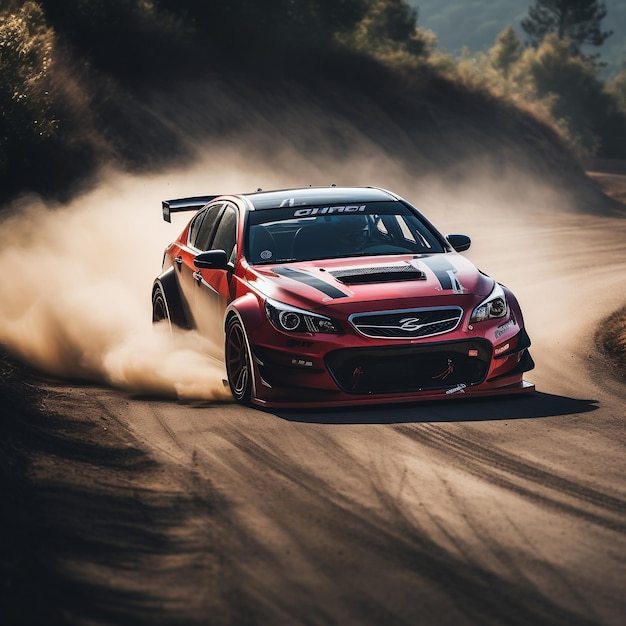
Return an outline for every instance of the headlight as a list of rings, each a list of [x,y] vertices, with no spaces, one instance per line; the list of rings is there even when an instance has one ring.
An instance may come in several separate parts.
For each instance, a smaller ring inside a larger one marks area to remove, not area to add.
[[[470,320],[472,323],[484,321],[491,319],[504,317],[509,313],[509,309],[504,292],[501,286],[496,283],[489,297],[485,300],[473,310]]]
[[[279,330],[288,332],[315,333],[325,333],[340,334],[340,327],[330,318],[300,309],[272,300],[265,300],[265,311],[268,318],[273,325]]]

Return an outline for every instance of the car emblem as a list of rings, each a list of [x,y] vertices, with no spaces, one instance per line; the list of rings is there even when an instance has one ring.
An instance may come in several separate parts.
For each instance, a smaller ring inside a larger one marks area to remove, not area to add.
[[[400,329],[404,331],[412,331],[419,330],[422,326],[419,322],[419,318],[405,318],[400,321]]]

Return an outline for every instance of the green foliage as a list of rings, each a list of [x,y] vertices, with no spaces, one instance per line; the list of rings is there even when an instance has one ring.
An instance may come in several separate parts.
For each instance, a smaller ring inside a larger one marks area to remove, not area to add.
[[[502,73],[501,91],[515,96],[526,102],[542,105],[548,111],[553,120],[565,131],[579,156],[586,160],[596,155],[619,157],[626,157],[626,117],[624,110],[620,111],[619,101],[605,86],[598,76],[598,66],[589,58],[573,53],[569,39],[560,39],[556,33],[547,35],[539,47],[527,49],[515,62],[508,66],[506,74],[494,63],[495,68]],[[494,50],[500,49],[497,42],[491,52],[492,60]],[[616,91],[619,85],[619,80],[616,84]]]
[[[571,53],[571,43],[566,39],[559,39],[556,34],[546,36],[539,48],[526,51],[519,65],[518,74],[530,83],[537,98],[547,104],[553,118],[563,125],[578,146],[591,155],[626,157],[626,115],[620,111],[616,99],[605,89],[605,85],[598,77],[598,67],[592,60]]]
[[[494,68],[500,72],[507,79],[511,69],[520,59],[523,53],[523,47],[521,42],[517,36],[512,25],[508,25],[497,37],[494,45],[489,52],[489,57]]]
[[[590,58],[573,53],[569,40],[559,38],[556,33],[548,34],[537,48],[523,48],[510,25],[497,37],[494,45],[487,53],[463,54],[452,71],[452,76],[470,85],[488,90],[497,95],[510,98],[527,108],[532,108],[536,115],[552,121],[568,139],[575,153],[581,161],[588,162],[594,156],[626,158],[626,70],[607,86],[599,77],[599,66]]]
[[[539,46],[547,34],[555,33],[560,41],[567,39],[572,50],[580,55],[582,45],[601,46],[612,33],[608,31],[601,31],[601,23],[607,13],[604,3],[593,0],[535,0],[534,4],[529,9],[528,17],[521,22],[521,27],[525,31],[532,46]]]
[[[14,4],[0,12],[0,74],[2,78],[0,85],[0,173],[6,172],[10,156],[36,150],[38,145],[53,135],[58,127],[51,109],[53,95],[50,91],[49,75],[53,59],[54,37],[47,25],[40,7],[34,2],[28,1],[17,8]]]
[[[337,38],[345,47],[391,63],[415,66],[435,52],[437,42],[434,33],[417,28],[417,12],[404,0],[370,0],[367,10],[360,21],[348,32]]]
[[[599,135],[598,119],[607,115],[607,103],[603,91],[603,86],[596,76],[597,69],[594,63],[580,56],[572,54],[570,42],[566,39],[561,39],[555,34],[548,34],[538,48],[527,50],[517,69],[518,76],[530,86],[536,98],[547,106],[553,118],[566,129],[578,150],[591,156],[595,155],[602,146],[602,139]]]

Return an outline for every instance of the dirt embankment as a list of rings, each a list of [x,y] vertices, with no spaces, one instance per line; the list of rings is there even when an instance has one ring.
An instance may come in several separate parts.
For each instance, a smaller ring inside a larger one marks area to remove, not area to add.
[[[600,349],[606,353],[610,358],[614,365],[613,369],[615,376],[626,383],[626,306],[617,311],[602,322],[596,333],[596,341]]]

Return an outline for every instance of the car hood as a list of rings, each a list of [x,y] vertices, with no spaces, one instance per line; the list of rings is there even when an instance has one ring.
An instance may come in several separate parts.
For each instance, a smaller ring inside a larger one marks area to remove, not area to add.
[[[291,305],[314,311],[329,307],[347,307],[353,312],[364,309],[380,308],[374,303],[383,303],[385,308],[427,306],[458,304],[460,298],[470,296],[483,298],[491,292],[495,281],[482,273],[466,258],[456,253],[440,253],[429,255],[384,256],[300,262],[267,266],[251,266],[248,270],[248,279],[263,295]],[[417,298],[420,302],[409,302]]]

